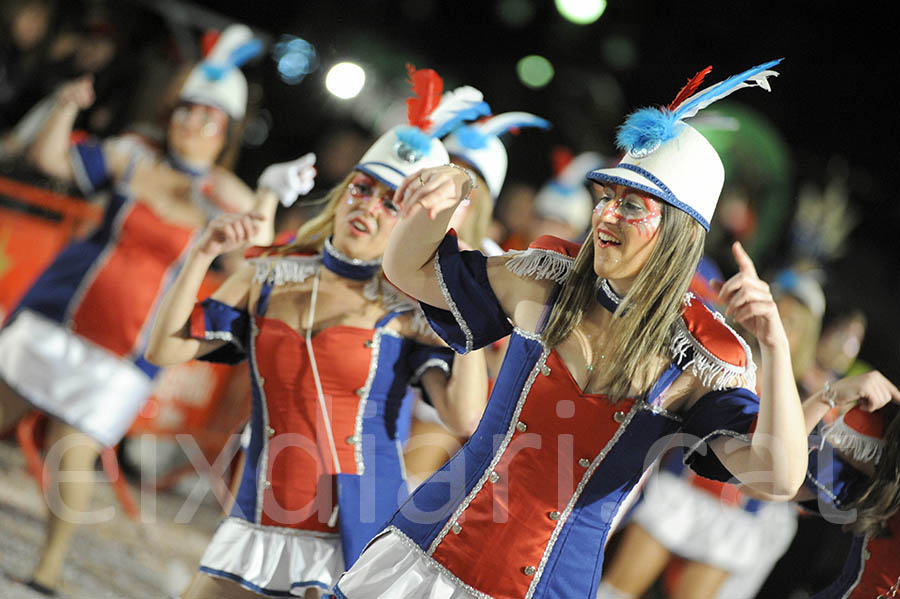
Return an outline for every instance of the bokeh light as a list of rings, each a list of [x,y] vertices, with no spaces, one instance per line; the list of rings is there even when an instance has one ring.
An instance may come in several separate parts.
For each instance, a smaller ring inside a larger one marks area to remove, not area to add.
[[[358,95],[362,89],[365,83],[365,72],[361,66],[351,62],[343,62],[335,65],[327,72],[325,84],[329,92],[341,99],[351,99]]]
[[[272,55],[277,64],[277,68],[279,75],[284,82],[290,84],[298,84],[304,77],[317,69],[319,65],[319,60],[314,46],[306,40],[295,36],[283,35],[278,43],[274,45]]]
[[[570,22],[580,25],[587,25],[597,21],[606,9],[606,0],[555,0],[555,5],[560,15]]]
[[[541,88],[545,86],[553,79],[555,72],[553,66],[548,59],[539,55],[528,55],[519,60],[516,67],[517,73],[520,80],[525,86],[535,89]]]

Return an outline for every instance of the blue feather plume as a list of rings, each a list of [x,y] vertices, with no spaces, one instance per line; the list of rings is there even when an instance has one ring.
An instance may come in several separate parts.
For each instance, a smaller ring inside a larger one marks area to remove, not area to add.
[[[446,122],[441,125],[431,136],[440,139],[452,132],[468,121],[474,121],[483,116],[489,115],[491,112],[490,106],[483,101],[468,107],[460,110],[454,113],[452,117]]]
[[[412,149],[416,153],[423,156],[430,154],[432,140],[431,136],[425,133],[416,127],[409,126],[405,126],[398,129],[396,134],[400,142]]]
[[[241,66],[250,60],[261,54],[263,50],[263,45],[261,41],[254,38],[234,49],[231,53],[228,59],[229,65],[236,68]]]
[[[463,147],[474,150],[487,147],[489,137],[485,135],[474,126],[463,126],[454,131],[454,136]]]
[[[686,100],[673,111],[663,108],[643,108],[629,115],[616,134],[616,146],[634,155],[649,153],[661,144],[677,136],[685,119],[695,116],[698,111],[744,87],[755,85],[768,89],[766,77],[778,74],[774,72],[767,72],[772,67],[780,63],[782,59],[776,59],[754,67],[698,92]]]
[[[527,112],[509,112],[496,115],[481,125],[482,132],[486,135],[498,136],[512,129],[531,127],[544,129],[548,129],[552,126],[550,122],[542,118]]]

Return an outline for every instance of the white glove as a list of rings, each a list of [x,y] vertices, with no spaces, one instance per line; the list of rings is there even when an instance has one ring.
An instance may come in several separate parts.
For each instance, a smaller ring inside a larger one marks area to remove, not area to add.
[[[310,192],[314,185],[314,179],[316,172],[314,165],[316,158],[314,153],[309,153],[299,158],[289,162],[274,164],[267,167],[260,176],[257,185],[259,189],[265,188],[269,189],[278,195],[282,206],[289,207],[294,204],[299,195],[304,195]]]

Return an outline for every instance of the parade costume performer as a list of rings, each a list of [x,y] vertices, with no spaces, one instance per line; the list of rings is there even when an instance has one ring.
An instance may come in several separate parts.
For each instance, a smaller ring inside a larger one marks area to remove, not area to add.
[[[443,404],[453,353],[434,337],[413,301],[394,288],[380,272],[381,254],[399,215],[393,192],[403,177],[422,168],[447,163],[448,157],[440,141],[430,135],[428,117],[440,95],[440,80],[432,70],[413,71],[409,74],[418,97],[408,101],[410,125],[392,128],[374,143],[344,182],[333,189],[321,214],[300,228],[294,241],[282,246],[251,250],[251,265],[231,277],[210,298],[194,306],[194,297],[204,273],[215,255],[247,241],[256,219],[252,215],[215,221],[193,249],[187,263],[160,310],[148,356],[166,364],[195,358],[227,362],[246,358],[250,361],[253,393],[249,444],[242,478],[233,509],[215,533],[186,597],[265,595],[327,596],[334,582],[396,510],[407,494],[401,452],[408,433],[410,404],[409,383],[421,378],[434,404]],[[442,372],[438,385],[430,386],[423,377],[432,368]],[[481,381],[480,407],[484,404],[486,380]]]
[[[262,48],[247,27],[234,26],[225,31],[207,59],[193,70],[180,91],[180,103],[170,118],[166,152],[162,155],[133,136],[69,145],[69,140],[78,111],[94,101],[90,79],[77,80],[61,89],[55,109],[32,150],[32,160],[49,175],[76,182],[86,194],[105,189],[111,191],[101,223],[88,236],[65,247],[22,298],[0,334],[1,430],[7,430],[32,407],[50,415],[48,466],[55,489],[58,469],[92,471],[100,445],[113,446],[120,441],[149,395],[157,368],[143,358],[151,321],[162,294],[178,270],[194,234],[220,211],[260,209],[273,215],[276,201],[261,193],[259,199],[234,175],[214,163],[228,144],[228,124],[244,117],[248,86],[238,66]],[[54,588],[76,520],[89,504],[92,485],[84,480],[60,484],[61,505],[51,505],[48,544],[34,575],[36,585]],[[64,438],[62,456],[52,445]]]
[[[582,247],[546,237],[525,252],[491,258],[458,250],[454,235],[443,235],[451,213],[471,188],[465,173],[449,168],[430,169],[407,179],[398,191],[403,199],[403,217],[389,242],[385,258],[386,273],[402,290],[419,299],[434,328],[457,352],[466,352],[511,333],[509,350],[478,429],[461,451],[415,492],[334,588],[338,596],[352,599],[433,597],[556,598],[592,597],[600,581],[604,543],[629,504],[633,490],[671,432],[687,432],[687,461],[700,474],[719,479],[770,473],[767,482],[746,481],[765,493],[779,494],[799,488],[806,467],[806,437],[785,339],[771,295],[738,245],[734,248],[741,270],[720,288],[721,301],[762,341],[762,402],[754,392],[754,368],[745,343],[698,300],[685,296],[723,180],[721,161],[707,141],[680,119],[740,86],[764,83],[773,61],[702,92],[667,109],[646,109],[629,118],[620,137],[629,153],[616,168],[589,173],[597,198],[591,234]],[[656,137],[626,135],[637,118],[652,122]]]
[[[808,429],[815,431],[809,439],[814,448],[810,452],[809,467],[804,487],[796,497],[805,507],[855,534],[843,571],[829,587],[815,594],[814,599],[851,599],[893,597],[900,593],[900,494],[900,408],[900,390],[877,370],[831,382],[804,401],[803,407]],[[839,415],[828,424],[820,423],[821,418],[836,411]]]

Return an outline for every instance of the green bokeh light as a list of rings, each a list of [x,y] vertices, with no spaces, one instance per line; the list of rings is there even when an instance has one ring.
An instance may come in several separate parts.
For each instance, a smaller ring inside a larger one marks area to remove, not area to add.
[[[516,67],[518,76],[522,83],[528,87],[536,89],[544,87],[553,79],[555,72],[553,67],[549,60],[539,55],[528,55],[519,60]]]
[[[588,25],[598,20],[605,10],[607,4],[606,0],[555,0],[555,5],[558,11],[566,20],[579,25]]]

